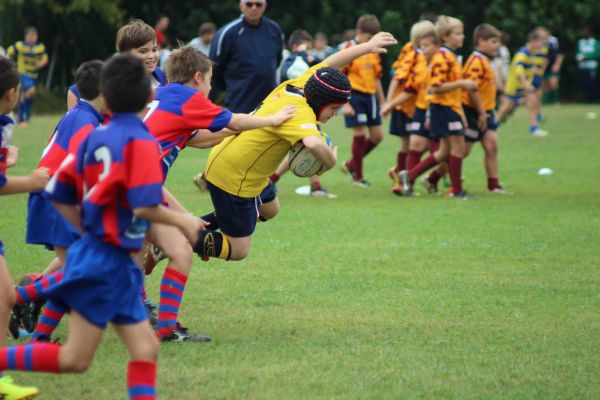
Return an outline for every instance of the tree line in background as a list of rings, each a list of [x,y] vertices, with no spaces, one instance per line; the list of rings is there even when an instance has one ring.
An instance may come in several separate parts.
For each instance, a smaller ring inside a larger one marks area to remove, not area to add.
[[[478,23],[488,22],[509,33],[512,38],[508,45],[512,52],[522,45],[529,31],[537,25],[546,26],[560,41],[562,51],[566,57],[561,75],[561,95],[567,98],[576,98],[578,89],[577,63],[574,58],[582,27],[586,24],[600,27],[600,2],[596,0],[581,0],[573,3],[560,0],[505,0],[475,1],[457,0],[453,2],[437,0],[375,0],[356,2],[344,0],[305,0],[293,2],[286,0],[270,0],[266,15],[279,23],[287,35],[295,29],[304,29],[312,33],[322,31],[331,35],[354,27],[357,18],[363,14],[374,14],[379,17],[384,30],[392,32],[402,44],[408,40],[410,27],[424,12],[435,12],[459,17],[465,24],[466,41],[462,53],[466,56],[472,48],[471,32]],[[39,29],[41,38],[53,60],[54,73],[50,86],[62,91],[72,80],[74,71],[81,62],[96,58],[105,59],[114,52],[114,39],[118,27],[129,19],[140,18],[152,25],[160,14],[169,15],[171,22],[167,35],[174,42],[178,40],[186,42],[195,37],[200,23],[211,21],[220,26],[239,16],[239,2],[235,0],[216,1],[202,0],[147,0],[143,2],[134,0],[0,0],[0,44],[5,47],[22,39],[24,26],[33,25]],[[399,51],[399,47],[390,51],[388,63],[394,59]]]

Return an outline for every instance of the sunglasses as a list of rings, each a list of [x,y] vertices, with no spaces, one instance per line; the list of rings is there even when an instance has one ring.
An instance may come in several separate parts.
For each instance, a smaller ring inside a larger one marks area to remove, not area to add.
[[[244,2],[245,6],[249,8],[262,8],[264,4],[265,3],[257,2]]]

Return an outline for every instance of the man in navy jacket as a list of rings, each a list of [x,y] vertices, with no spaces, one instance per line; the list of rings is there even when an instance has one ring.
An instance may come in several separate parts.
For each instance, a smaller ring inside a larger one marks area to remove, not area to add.
[[[213,69],[213,83],[217,88],[226,92],[226,101],[229,109],[234,112],[245,113],[253,111],[260,103],[276,86],[276,71],[282,59],[282,55],[284,36],[281,27],[274,21],[263,16],[267,6],[266,0],[240,0],[241,16],[219,29],[212,41],[209,58],[215,62]]]

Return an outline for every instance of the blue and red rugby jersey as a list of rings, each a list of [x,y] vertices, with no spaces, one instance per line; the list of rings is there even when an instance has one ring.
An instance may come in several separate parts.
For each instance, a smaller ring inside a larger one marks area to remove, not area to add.
[[[150,223],[146,220],[134,216],[133,209],[160,205],[163,201],[162,188],[162,172],[160,164],[160,149],[157,142],[149,133],[147,128],[135,114],[125,113],[115,113],[108,125],[97,127],[81,145],[75,156],[69,154],[46,188],[46,195],[51,201],[64,204],[81,204],[81,217],[84,231],[104,242],[131,251],[138,251],[142,245]]]
[[[200,129],[207,129],[214,132],[224,129],[230,122],[233,115],[230,111],[215,104],[204,96],[201,92],[180,83],[171,83],[164,87],[158,88],[155,92],[154,100],[148,104],[148,111],[144,120],[150,132],[158,141],[162,149],[161,159],[165,180],[169,170],[180,152],[194,135],[194,131]]]
[[[94,107],[84,100],[80,99],[75,107],[65,114],[59,122],[46,147],[43,152],[38,168],[44,167],[48,168],[50,176],[52,176],[69,153],[75,154],[79,146],[86,138],[92,130],[103,122],[104,118]]]
[[[8,140],[9,136],[8,130],[12,130],[14,125],[14,121],[7,115],[0,115],[0,187],[6,186],[6,175],[8,156],[8,147],[9,145]]]

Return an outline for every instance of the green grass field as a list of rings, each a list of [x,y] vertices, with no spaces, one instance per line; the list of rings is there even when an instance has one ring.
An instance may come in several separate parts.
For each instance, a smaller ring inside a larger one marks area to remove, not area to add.
[[[323,176],[324,186],[340,196],[332,200],[295,195],[294,189],[308,181],[288,175],[277,185],[282,208],[277,219],[258,226],[250,256],[244,262],[196,261],[184,297],[181,319],[191,330],[213,336],[212,344],[171,343],[161,347],[158,390],[162,399],[381,399],[426,398],[486,399],[491,398],[600,399],[600,119],[586,119],[587,114],[599,108],[569,105],[545,108],[549,138],[529,138],[523,109],[500,131],[501,181],[515,196],[487,195],[480,147],[464,163],[465,186],[476,198],[467,202],[426,195],[404,199],[391,194],[386,169],[394,163],[398,140],[390,136],[366,160],[365,175],[374,185],[369,189],[354,188],[337,169]],[[90,370],[82,376],[12,373],[19,383],[37,385],[42,391],[41,399],[125,399],[126,351],[110,329]],[[26,196],[2,197],[0,233],[7,247],[7,260],[15,278],[26,272],[41,271],[52,257],[45,249],[24,245]],[[166,185],[193,212],[201,214],[212,210],[209,197],[198,192],[190,180],[202,168],[208,152],[191,149],[182,153]],[[21,163],[11,173],[24,173],[34,167],[58,117],[39,117],[26,129],[16,129],[13,143],[21,148]],[[340,147],[340,160],[348,157],[352,134],[337,119],[324,128]],[[157,301],[161,267],[147,280],[151,297]],[[554,175],[538,176],[536,172],[545,166],[554,170]],[[66,323],[57,330],[60,338],[66,340]]]

